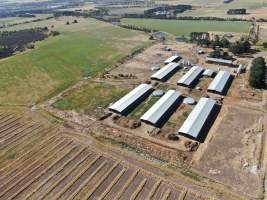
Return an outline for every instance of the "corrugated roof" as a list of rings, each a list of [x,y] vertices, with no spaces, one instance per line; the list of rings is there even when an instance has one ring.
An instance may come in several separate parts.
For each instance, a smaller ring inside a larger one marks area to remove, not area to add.
[[[202,73],[203,70],[204,69],[198,66],[195,66],[191,68],[177,83],[178,84],[187,85],[185,86],[190,86],[201,73]]]
[[[148,93],[152,88],[152,86],[147,84],[141,84],[123,97],[119,100],[110,106],[109,109],[116,112],[122,113],[126,110],[140,98],[144,95]]]
[[[168,64],[175,61],[176,59],[181,58],[180,56],[176,55],[174,56],[172,56],[163,62],[166,64]]]
[[[224,64],[232,65],[233,63],[233,61],[224,59],[221,59],[208,57],[206,59],[207,62],[214,62]]]
[[[151,76],[151,79],[162,80],[172,72],[180,66],[180,64],[176,63],[170,63],[168,64],[158,71]]]
[[[173,90],[170,90],[154,104],[141,118],[143,121],[156,125],[162,117],[162,116],[166,114],[166,113],[170,108],[170,107],[174,105],[175,102],[181,97],[181,93],[177,91]]]
[[[205,76],[213,77],[212,76],[214,73],[215,72],[211,69],[206,69],[203,73],[202,75]]]
[[[220,93],[222,93],[224,89],[230,78],[231,74],[229,72],[225,71],[219,71],[219,72],[211,83],[208,88],[209,91],[214,91]]]
[[[208,98],[201,98],[188,117],[179,130],[179,134],[180,133],[191,136],[191,137],[196,138],[200,135],[199,134],[206,122],[208,117],[209,117],[215,105],[215,100]]]

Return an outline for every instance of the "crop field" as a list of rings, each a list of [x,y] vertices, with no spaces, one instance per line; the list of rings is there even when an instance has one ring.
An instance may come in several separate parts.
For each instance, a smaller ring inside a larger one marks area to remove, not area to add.
[[[0,199],[62,199],[66,200],[73,199],[153,199],[157,200],[162,199],[174,200],[181,199],[205,199],[196,194],[178,185],[170,183],[165,180],[127,162],[122,162],[117,159],[100,152],[89,146],[82,144],[63,133],[59,133],[57,126],[53,127],[45,128],[40,124],[36,122],[26,122],[23,117],[16,114],[5,112],[0,112],[0,135],[1,139],[0,148]]]
[[[188,36],[192,32],[214,32],[212,31],[221,32],[230,32],[243,33],[248,32],[250,24],[251,23],[245,22],[240,22],[218,21],[206,21],[200,20],[202,21],[180,20],[171,20],[149,19],[136,19],[124,18],[126,19],[122,19],[122,23],[127,24],[139,26],[166,32],[176,36],[182,36],[180,35]]]
[[[28,105],[45,99],[69,87],[83,78],[81,77],[93,76],[107,67],[110,67],[122,58],[128,55],[137,49],[150,44],[147,35],[140,32],[124,29],[105,23],[97,21],[93,19],[79,19],[77,24],[66,25],[66,21],[72,22],[76,18],[68,17],[62,17],[62,18],[47,20],[39,22],[15,26],[10,28],[19,30],[31,27],[49,27],[54,26],[53,30],[59,31],[61,35],[36,43],[36,49],[24,52],[0,61],[0,77],[1,75],[0,85],[1,89],[0,94],[1,95],[0,104],[5,105]]]

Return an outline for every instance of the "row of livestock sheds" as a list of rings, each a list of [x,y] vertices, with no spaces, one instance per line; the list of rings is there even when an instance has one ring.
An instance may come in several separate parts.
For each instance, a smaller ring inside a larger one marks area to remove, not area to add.
[[[165,65],[170,64],[168,63],[178,62],[181,58],[181,56],[177,55],[173,55],[175,56],[172,56],[166,60],[164,61]]]
[[[177,83],[179,85],[185,86],[188,87],[192,86],[195,81],[199,78],[203,71],[203,68],[202,68],[198,66],[195,66],[191,68]]]
[[[166,115],[170,114],[172,109],[182,97],[181,93],[177,91],[173,90],[170,90],[154,104],[141,118],[141,120],[149,124],[155,125],[156,126],[160,124]]]
[[[215,100],[208,98],[201,98],[181,127],[179,130],[179,134],[184,135],[191,138],[196,139],[199,137],[201,132],[207,123],[208,120],[214,110],[216,104]]]
[[[170,63],[168,64],[158,71],[151,76],[151,79],[156,80],[162,81],[164,80],[170,75],[177,70],[180,66],[180,64],[178,63]]]
[[[145,84],[140,84],[140,85],[127,94],[119,100],[110,106],[109,105],[109,110],[110,110],[117,113],[124,114],[125,114],[135,106],[141,102],[146,96],[150,94],[150,93],[153,89],[151,85]]]
[[[229,72],[225,71],[219,71],[218,73],[209,86],[208,89],[209,92],[219,93],[223,93],[226,87],[230,80],[231,76],[231,74]]]

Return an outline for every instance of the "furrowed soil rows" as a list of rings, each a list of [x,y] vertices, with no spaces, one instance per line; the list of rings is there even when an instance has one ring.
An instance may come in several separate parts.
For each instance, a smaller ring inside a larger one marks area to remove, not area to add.
[[[5,123],[1,123],[0,130],[1,136],[3,132],[7,130],[16,125],[20,124],[20,118],[12,118],[12,119]]]
[[[32,126],[25,128],[27,129],[20,130],[20,132],[15,132],[12,137],[11,137],[4,141],[6,142],[4,144],[0,144],[0,150],[4,149],[5,147],[9,146],[13,143],[17,143],[15,142],[19,141],[21,142],[21,140],[19,139],[24,138],[25,140],[26,136],[27,136],[34,132],[37,132],[35,131],[40,130],[41,126],[42,125],[30,125]]]
[[[11,196],[9,196],[10,200],[11,198],[13,199],[19,192],[23,191],[26,187],[30,185],[36,180],[42,176],[42,175],[46,173],[46,171],[51,169],[54,165],[56,165],[66,158],[68,159],[68,154],[72,154],[71,153],[79,150],[79,148],[74,146],[69,149],[66,149],[67,151],[63,153],[62,154],[61,156],[54,161],[54,159],[49,166],[43,166],[28,176],[22,181],[18,184],[15,186],[20,188],[19,189],[19,190],[12,191]]]
[[[113,170],[119,166],[119,162],[117,162],[111,161],[113,162],[108,162],[106,169],[104,167],[102,170],[99,174],[90,180],[90,178],[88,183],[85,182],[84,192],[81,192],[81,199],[85,199],[85,200],[90,198],[96,189],[104,182],[106,178],[112,174]]]
[[[24,191],[25,195],[24,199],[27,199],[35,193],[45,184],[54,177],[58,175],[64,171],[65,170],[78,164],[80,160],[82,161],[88,156],[88,152],[83,149],[82,149],[72,157],[59,167],[57,168],[53,171],[52,170],[48,171],[39,179],[34,182],[35,183],[31,185],[29,189]],[[22,194],[14,199],[20,199],[20,196],[24,195]],[[51,171],[53,172],[50,172]]]
[[[31,158],[40,150],[49,144],[56,139],[57,136],[55,135],[56,129],[52,128],[48,128],[50,129],[44,129],[44,130],[40,132],[40,135],[36,135],[32,137],[24,143],[21,144],[16,147],[16,159],[11,162],[9,161],[11,160],[6,160],[0,164],[0,178],[2,174],[2,171],[6,169],[10,169],[14,167],[16,163],[18,163],[26,161],[26,160]],[[0,157],[0,159],[4,159],[4,158],[6,154],[4,152]],[[12,148],[8,150],[12,152]],[[37,143],[40,142],[40,144]]]
[[[23,133],[24,131],[30,129],[28,128],[32,128],[36,126],[36,124],[20,124],[15,126],[14,126],[7,131],[3,134],[0,137],[0,141],[5,141],[15,136]]]
[[[10,113],[0,113],[0,139],[5,142],[0,146],[1,151],[0,155],[0,199],[9,200],[19,200],[23,199],[32,200],[49,200],[53,199],[62,200],[100,200],[98,199],[106,200],[133,199],[137,200],[148,199],[160,199],[177,200],[183,196],[181,190],[170,184],[166,181],[128,162],[121,162],[121,160],[97,150],[92,150],[91,146],[81,143],[69,134],[67,135],[59,131],[59,127],[55,125],[48,127],[41,123],[29,122],[25,122],[14,114]],[[200,199],[190,191],[186,196],[187,199]],[[15,157],[9,158],[13,151]]]
[[[11,168],[6,168],[6,171],[1,171],[1,175],[2,173],[5,175],[1,176],[1,178],[0,180],[7,179],[7,178],[11,178],[16,174],[20,172],[28,170],[28,167],[34,166],[41,162],[41,158],[42,159],[50,153],[52,153],[54,149],[55,148],[57,147],[56,142],[54,142],[50,144],[43,149],[43,152],[40,152],[39,156],[38,154],[38,159],[36,159],[30,158],[30,159],[23,162],[19,165],[9,167]],[[64,144],[63,143],[59,143],[58,147],[60,144]]]
[[[155,184],[156,184],[156,180],[155,179],[151,177],[147,177],[147,180],[145,186],[144,186],[142,191],[140,191],[140,192],[136,198],[137,199],[148,199],[149,193],[152,189]]]
[[[50,191],[49,192],[46,197],[41,199],[50,199],[56,197],[60,197],[63,193],[67,191],[69,187],[71,187],[80,177],[91,173],[91,177],[92,176],[95,174],[92,172],[96,172],[96,173],[104,167],[106,163],[103,157],[100,157],[102,158],[93,161],[92,165],[82,165],[77,168],[73,171],[67,176],[57,185]]]
[[[165,184],[161,184],[158,188],[154,194],[152,198],[154,200],[162,199],[166,190],[168,189]]]
[[[125,172],[121,177],[114,185],[110,191],[105,197],[104,199],[108,200],[109,199],[114,199],[116,195],[117,195],[119,191],[121,191],[124,186],[127,182],[134,174],[135,177],[135,171],[136,173],[135,169],[131,168],[130,168],[125,171]]]
[[[71,162],[75,157],[79,157],[80,154],[81,156],[83,152],[85,156],[85,148],[78,147],[69,153],[64,155],[64,157],[62,158],[48,169],[46,169],[39,179],[36,179],[31,181],[26,184],[26,188],[24,185],[24,188],[19,191],[16,195],[13,195],[13,199],[20,199],[24,198],[35,188],[42,182],[44,182],[48,180],[51,175],[52,175],[61,169],[65,167],[64,166]]]
[[[68,186],[63,189],[60,195],[60,198],[58,199],[71,199],[71,198],[76,196],[86,185],[89,180],[95,182],[101,178],[108,169],[109,169],[110,165],[106,159],[102,158],[97,162],[90,168],[84,168],[86,169],[82,170],[82,173],[77,174],[77,176],[73,178],[73,181]],[[93,187],[93,185],[90,186]]]
[[[4,199],[8,199],[6,198],[11,194],[18,190],[19,186],[23,186],[25,184],[21,184],[28,180],[28,181],[34,177],[35,176],[39,174],[54,161],[57,157],[58,156],[70,147],[70,143],[69,142],[65,144],[64,144],[57,149],[54,149],[54,151],[52,155],[50,157],[49,155],[38,165],[29,167],[29,169],[22,172],[27,172],[24,174],[20,173],[20,174],[14,177],[14,179],[10,180],[12,179],[5,180],[5,184],[6,183],[3,187],[0,188],[0,197]]]
[[[41,185],[38,189],[31,194],[27,199],[29,199],[33,200],[38,198],[45,194],[47,194],[67,176],[73,171],[81,165],[87,166],[85,165],[90,165],[90,163],[95,162],[99,157],[93,154],[88,155],[90,156],[86,156],[86,157],[79,160],[75,159],[74,162],[71,163],[64,168],[58,173],[47,181],[42,184]]]
[[[100,183],[96,189],[92,192],[91,197],[87,198],[90,199],[103,199],[108,192],[109,192],[112,187],[118,180],[123,174],[125,172],[125,168],[120,164],[113,170],[112,171],[109,176],[104,179],[102,183]]]
[[[131,185],[130,183],[129,185],[123,193],[123,194],[119,199],[123,200],[124,199],[129,199],[130,196],[131,198],[131,194],[135,194],[133,193],[137,190],[141,183],[144,179],[143,175],[139,173],[135,176],[135,178],[131,181]]]

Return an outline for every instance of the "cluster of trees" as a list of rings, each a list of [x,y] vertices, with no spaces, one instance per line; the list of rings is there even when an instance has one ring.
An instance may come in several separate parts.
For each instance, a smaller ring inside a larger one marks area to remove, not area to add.
[[[120,24],[119,26],[123,28],[130,29],[131,30],[135,30],[142,31],[148,33],[154,32],[158,32],[158,30],[152,29],[147,28],[133,25],[124,25]]]
[[[6,31],[0,32],[0,58],[11,56],[14,52],[18,51],[22,51],[26,48],[28,48],[33,49],[34,47],[33,42],[43,40],[48,37],[48,28],[46,27],[44,28],[39,28],[27,29],[16,31]]]
[[[228,48],[230,52],[231,52],[236,55],[247,53],[249,53],[251,50],[251,44],[247,38],[241,38],[240,40],[233,43],[231,43],[228,39],[224,37],[220,37],[217,35],[216,35],[213,37],[211,37],[209,33],[205,32],[192,32],[190,35],[190,41],[194,43],[197,43],[198,45],[212,48],[216,50],[218,48]],[[221,56],[221,58],[226,57],[228,57],[229,56],[221,53],[218,50],[213,52],[212,53],[213,56],[210,57],[218,58],[220,54]]]
[[[247,40],[249,39],[245,39],[243,38],[239,41],[237,41],[231,44],[229,48],[229,51],[236,55],[240,54],[249,53],[251,49],[251,45],[249,41]]]
[[[88,12],[71,11],[58,11],[54,12],[54,17],[66,16],[83,17],[85,18],[90,17],[102,17],[106,15],[108,15],[108,9],[104,8],[99,8],[95,10],[86,11]]]
[[[255,58],[252,62],[252,66],[250,72],[249,83],[252,87],[257,88],[265,88],[266,84],[266,63],[264,58],[262,57],[257,57],[259,58]]]
[[[192,6],[190,5],[165,5],[167,6],[162,6],[150,9],[144,11],[144,16],[151,17],[151,16],[155,16],[155,13],[159,12],[163,12],[172,11],[174,14],[181,13],[187,10],[191,10],[192,8]]]
[[[222,38],[217,35],[215,35],[212,39],[209,33],[205,32],[191,32],[190,37],[190,41],[196,43],[201,46],[203,46],[210,47],[214,49],[218,47],[223,48],[229,48],[231,43],[230,42],[227,38],[223,37]]]
[[[209,54],[209,57],[216,58],[220,58],[230,60],[232,60],[232,56],[230,56],[228,52],[226,52],[219,48],[216,49]]]

